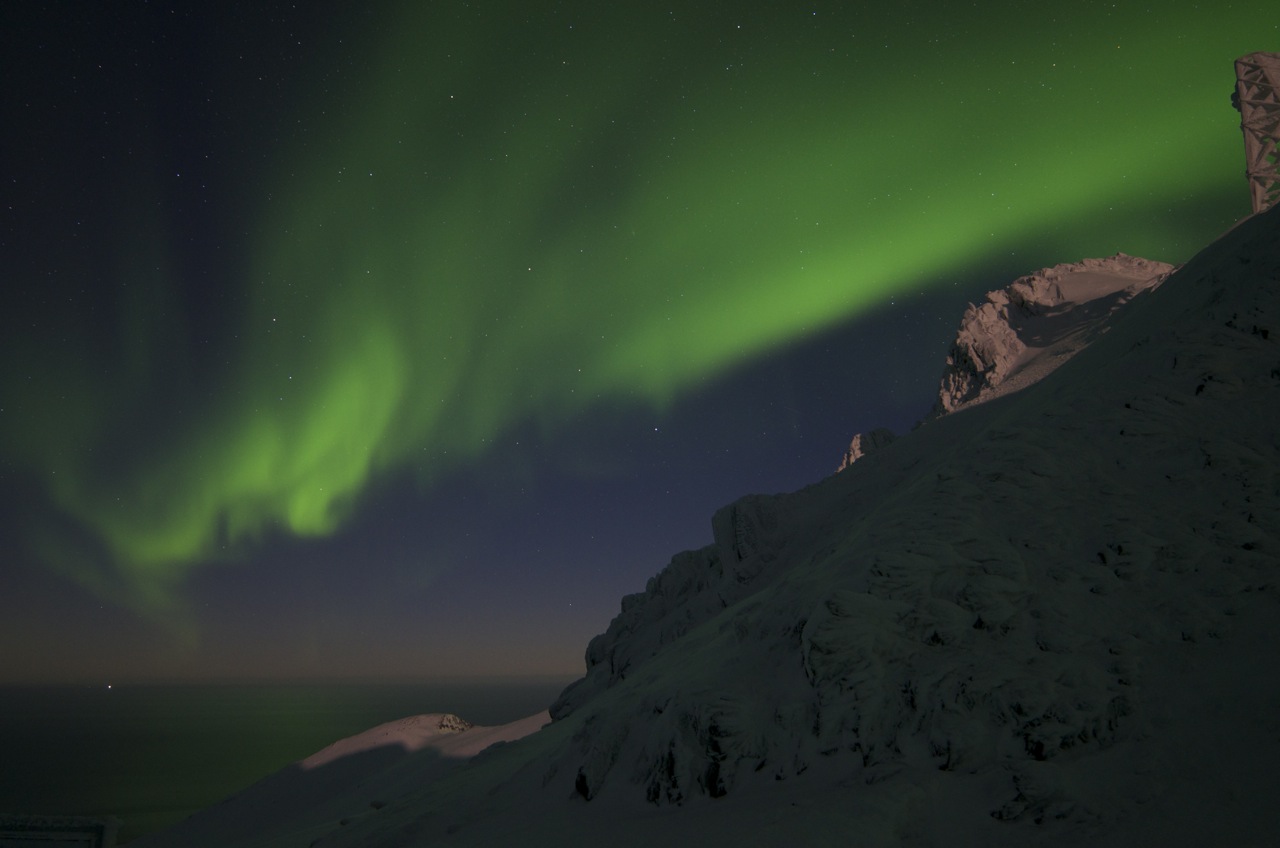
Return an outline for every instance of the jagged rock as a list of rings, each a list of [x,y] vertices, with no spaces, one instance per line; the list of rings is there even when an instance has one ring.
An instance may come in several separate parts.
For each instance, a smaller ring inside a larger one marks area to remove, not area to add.
[[[590,640],[586,653],[587,675],[569,686],[549,709],[554,719],[567,717],[577,706],[627,676],[631,669],[651,658],[666,645],[678,639],[751,591],[778,553],[774,538],[785,509],[780,509],[781,496],[749,495],[717,511],[712,519],[713,544],[697,550],[678,553],[664,570],[649,580],[644,592],[623,597],[620,612],[605,632]]]
[[[1111,257],[1057,265],[1017,279],[1006,288],[989,292],[984,303],[967,308],[946,363],[932,417],[948,414],[962,407],[1016,391],[1039,380],[1087,346],[1102,332],[1113,314],[1136,295],[1159,286],[1175,268],[1171,265],[1118,253]]]
[[[886,428],[877,428],[867,433],[859,433],[854,436],[838,467],[837,472],[843,471],[859,459],[876,451],[893,441],[896,437],[892,431]]]
[[[441,714],[436,726],[441,732],[452,733],[462,732],[473,727],[472,723],[453,714]]]
[[[1005,288],[988,292],[983,303],[967,307],[945,363],[935,404],[926,420],[934,419],[973,404],[984,402],[1024,388],[1044,378],[1106,331],[1108,321],[1138,294],[1158,287],[1175,268],[1169,264],[1118,253],[1111,257],[1060,264],[1019,278]],[[843,471],[860,458],[881,449],[895,438],[891,432],[883,428],[855,435],[836,470]]]

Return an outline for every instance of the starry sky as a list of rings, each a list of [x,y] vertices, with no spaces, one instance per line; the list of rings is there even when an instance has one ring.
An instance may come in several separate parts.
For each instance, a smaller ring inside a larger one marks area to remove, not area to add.
[[[459,2],[28,3],[0,7],[0,276],[0,681],[423,679],[462,675],[573,675],[588,641],[673,553],[709,543],[711,512],[744,493],[794,490],[832,472],[852,433],[884,425],[902,433],[928,412],[949,340],[966,303],[1038,267],[1121,251],[1179,263],[1249,211],[1231,61],[1248,51],[1280,49],[1272,2],[846,3]]]

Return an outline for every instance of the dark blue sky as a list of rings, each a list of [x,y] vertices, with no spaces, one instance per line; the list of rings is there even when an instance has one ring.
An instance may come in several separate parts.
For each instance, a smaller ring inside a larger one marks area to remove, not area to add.
[[[1269,5],[1087,4],[1049,15],[1035,3],[911,4],[891,14],[838,3],[783,8],[701,3],[676,11],[569,3],[535,12],[498,2],[311,7],[261,2],[197,10],[140,3],[93,10],[69,3],[7,5],[1,12],[3,98],[0,353],[0,683],[45,680],[402,678],[576,673],[588,639],[677,551],[709,543],[711,513],[743,493],[793,490],[832,472],[852,433],[878,426],[907,430],[929,410],[948,345],[966,303],[1043,266],[1119,251],[1180,262],[1248,211],[1237,117],[1228,104],[1234,57],[1279,41]]]

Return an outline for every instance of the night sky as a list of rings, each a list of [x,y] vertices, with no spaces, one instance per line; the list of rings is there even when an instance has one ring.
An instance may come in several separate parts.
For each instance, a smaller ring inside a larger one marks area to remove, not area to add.
[[[422,679],[442,676],[574,674],[590,637],[678,551],[709,543],[711,512],[744,493],[794,490],[832,472],[852,433],[882,425],[903,432],[928,412],[948,344],[966,303],[1038,267],[1121,251],[1179,263],[1249,211],[1239,119],[1229,104],[1237,55],[1280,48],[1275,2],[677,3],[525,2],[255,3],[9,3],[0,11],[0,682],[277,679]]]

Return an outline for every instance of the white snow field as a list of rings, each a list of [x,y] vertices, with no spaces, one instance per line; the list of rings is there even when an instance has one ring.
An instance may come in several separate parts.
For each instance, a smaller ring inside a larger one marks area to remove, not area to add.
[[[794,494],[745,497],[715,514],[713,545],[677,555],[587,648],[587,672],[544,715],[492,733],[511,742],[452,759],[439,741],[406,742],[411,726],[349,744],[352,753],[288,770],[138,846],[773,846],[1259,846],[1280,844],[1280,591],[1280,212],[1279,208],[1241,223],[1157,287],[1141,292],[1090,332],[1094,340],[1037,383],[938,418],[858,459],[849,469]]]

